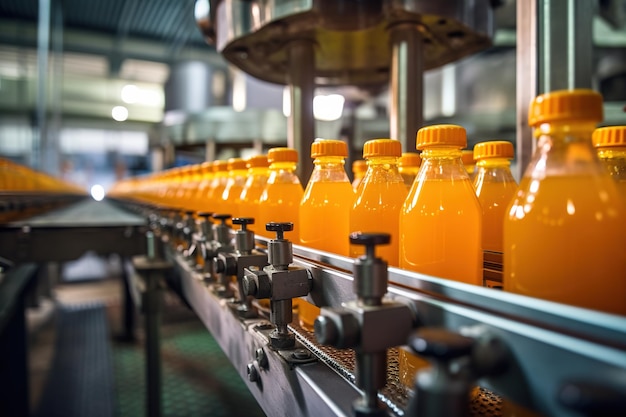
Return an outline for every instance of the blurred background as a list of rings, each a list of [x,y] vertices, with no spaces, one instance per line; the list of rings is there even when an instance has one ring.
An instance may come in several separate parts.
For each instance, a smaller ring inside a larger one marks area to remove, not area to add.
[[[0,156],[73,181],[87,189],[97,183],[108,189],[116,179],[185,164],[262,152],[269,147],[287,144],[288,95],[284,86],[261,81],[231,66],[203,37],[196,24],[196,17],[208,14],[209,1],[181,0],[0,0]],[[514,141],[516,129],[516,2],[512,0],[491,1],[494,8],[492,47],[424,74],[424,123],[455,122],[467,128],[471,148],[478,140],[499,139]],[[389,136],[389,87],[342,86],[315,89],[315,136],[347,139],[356,155],[366,139]],[[599,0],[594,2],[593,31],[593,56],[588,57],[594,71],[593,87],[601,91],[607,101],[605,124],[626,123],[626,1]]]

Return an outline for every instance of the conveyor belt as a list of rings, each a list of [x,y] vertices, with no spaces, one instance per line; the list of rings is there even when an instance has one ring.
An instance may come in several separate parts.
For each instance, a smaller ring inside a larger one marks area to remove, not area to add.
[[[114,386],[112,357],[104,305],[100,304],[92,304],[81,306],[63,307],[59,309],[55,354],[48,379],[43,392],[36,417],[110,417],[114,415]]]

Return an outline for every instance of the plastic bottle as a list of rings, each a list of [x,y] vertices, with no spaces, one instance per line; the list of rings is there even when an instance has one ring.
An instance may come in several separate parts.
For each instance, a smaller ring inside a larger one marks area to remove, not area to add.
[[[378,248],[378,256],[386,260],[390,266],[398,266],[399,240],[399,214],[408,192],[403,179],[398,171],[397,162],[401,154],[401,144],[398,140],[386,139],[369,140],[364,144],[363,157],[367,159],[368,168],[363,180],[357,189],[356,198],[350,213],[350,231],[377,232],[382,232],[391,234],[391,240],[389,245],[383,245]],[[357,257],[364,253],[362,246],[350,245],[350,257]]]
[[[311,156],[314,160],[314,169],[306,188],[300,207],[300,236],[301,244],[309,247],[334,253],[345,256],[349,256],[349,240],[350,226],[349,219],[350,211],[354,201],[354,192],[346,174],[344,166],[344,159],[347,155],[347,143],[337,140],[318,139],[311,145]]]
[[[353,179],[352,184],[353,190],[356,191],[364,176],[367,169],[367,164],[365,160],[355,160],[352,164]]]
[[[201,164],[201,177],[196,190],[192,198],[192,205],[193,209],[199,212],[205,211],[206,207],[204,201],[204,197],[208,192],[212,182],[214,173],[213,172],[213,162],[205,162]]]
[[[419,171],[421,164],[421,158],[419,153],[407,152],[403,153],[398,163],[399,171],[404,181],[407,190],[410,190],[417,175]]]
[[[289,239],[295,244],[299,244],[299,208],[303,193],[303,188],[295,172],[298,159],[298,152],[290,148],[271,148],[268,153],[268,160],[270,164],[268,181],[259,200],[259,221],[256,230],[257,234],[270,238],[274,238],[276,234],[266,231],[265,225],[270,222],[290,222],[294,223],[294,229],[289,235]]]
[[[534,135],[538,140],[536,151],[507,212],[504,227],[504,290],[568,304],[626,315],[626,209],[614,182],[599,161],[590,139],[595,126],[603,117],[602,96],[591,90],[568,90],[549,93],[536,97],[531,104],[529,112],[529,125],[535,128]]]
[[[240,215],[246,217],[251,217],[256,219],[252,229],[256,231],[260,230],[260,225],[255,223],[259,221],[259,201],[267,182],[269,174],[269,163],[266,155],[257,155],[251,157],[246,160],[246,166],[248,170],[247,175],[247,179],[240,196],[241,206]]]
[[[596,129],[592,137],[593,144],[596,148],[598,156],[603,164],[608,170],[613,179],[617,182],[618,191],[626,198],[626,126],[613,126]]]
[[[221,197],[228,180],[228,161],[214,161],[213,166],[213,180],[205,196],[206,211],[209,211],[215,213],[223,213],[222,201]]]
[[[462,155],[461,159],[464,166],[471,180],[473,180],[475,176],[476,171],[475,168],[475,163],[474,152],[471,150],[462,150]]]
[[[240,196],[247,179],[247,172],[246,161],[241,158],[230,158],[227,165],[228,171],[228,178],[221,196],[221,209],[224,213],[229,214],[234,218],[240,216],[240,209],[241,203]]]
[[[476,175],[474,179],[474,186],[477,196],[482,208],[482,245],[484,251],[503,252],[503,224],[506,210],[512,199],[517,188],[517,184],[510,170],[510,160],[515,155],[512,143],[505,141],[491,141],[476,144],[474,148],[474,158],[476,162]]]
[[[422,150],[422,166],[404,204],[400,217],[400,267],[435,276],[478,285],[482,285],[482,261],[483,257],[481,244],[482,212],[469,177],[461,161],[461,149],[466,146],[466,135],[464,127],[453,125],[436,125],[419,129],[417,136],[417,149]]]

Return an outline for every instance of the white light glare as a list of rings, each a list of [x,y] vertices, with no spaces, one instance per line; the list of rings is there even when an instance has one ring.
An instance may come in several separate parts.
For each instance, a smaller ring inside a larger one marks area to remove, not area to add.
[[[338,94],[332,94],[330,95],[319,95],[314,97],[313,104],[313,110],[315,119],[325,121],[332,121],[337,120],[341,117],[345,100],[343,96]]]
[[[136,85],[128,84],[123,87],[121,91],[121,99],[126,103],[131,104],[137,102],[139,93],[139,89]]]
[[[90,191],[92,198],[96,201],[101,201],[105,197],[105,193],[104,189],[101,185],[97,184],[96,184],[91,187]]]
[[[112,110],[112,118],[117,121],[121,122],[127,120],[128,116],[128,111],[126,107],[122,106],[115,106]]]

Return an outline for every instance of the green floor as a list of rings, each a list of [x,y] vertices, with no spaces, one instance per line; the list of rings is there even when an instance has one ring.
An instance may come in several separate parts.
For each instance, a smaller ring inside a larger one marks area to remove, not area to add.
[[[162,340],[163,376],[163,417],[204,416],[218,417],[225,416],[265,416],[239,375],[222,352],[218,345],[199,321],[179,325],[173,330],[164,330]],[[116,415],[122,417],[136,417],[145,415],[145,372],[144,367],[145,357],[141,343],[129,344],[114,342],[113,348],[116,388],[117,394]]]

